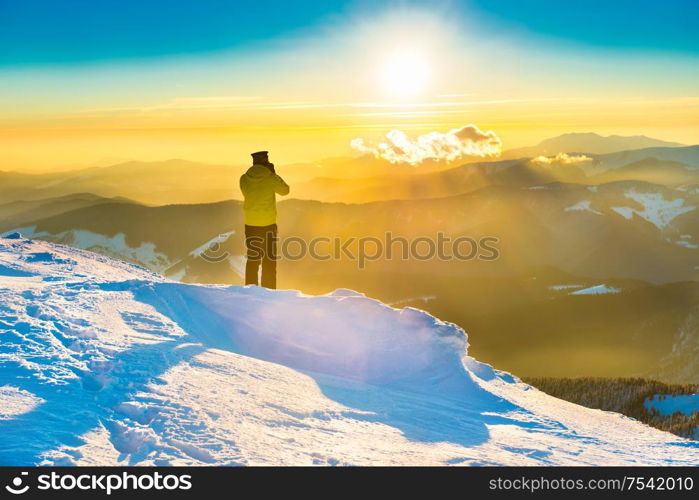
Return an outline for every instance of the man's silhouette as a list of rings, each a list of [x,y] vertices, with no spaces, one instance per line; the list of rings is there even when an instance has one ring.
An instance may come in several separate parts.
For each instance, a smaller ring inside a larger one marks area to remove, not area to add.
[[[276,288],[276,254],[277,236],[276,213],[276,194],[285,195],[289,194],[289,187],[280,176],[275,173],[274,165],[269,161],[267,151],[252,152],[253,164],[240,179],[240,187],[244,197],[244,214],[247,257],[245,277],[245,284],[259,285],[258,272],[261,264],[262,269],[261,286],[272,289]]]

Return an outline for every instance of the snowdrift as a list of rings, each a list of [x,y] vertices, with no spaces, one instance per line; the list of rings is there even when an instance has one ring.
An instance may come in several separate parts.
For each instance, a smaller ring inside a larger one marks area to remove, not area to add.
[[[113,465],[365,464],[566,465],[599,464],[699,464],[698,444],[642,425],[621,415],[586,409],[551,397],[467,356],[467,335],[459,327],[412,308],[396,309],[347,289],[324,296],[312,297],[293,291],[271,291],[254,287],[188,285],[170,281],[145,269],[85,251],[17,237],[0,240],[0,464]]]

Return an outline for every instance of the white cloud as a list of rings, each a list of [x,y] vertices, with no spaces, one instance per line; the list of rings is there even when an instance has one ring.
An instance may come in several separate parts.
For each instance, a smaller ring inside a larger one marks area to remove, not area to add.
[[[414,166],[428,160],[439,161],[453,161],[469,157],[489,157],[501,155],[502,147],[502,140],[492,131],[483,132],[476,125],[470,124],[460,128],[451,130],[445,133],[433,132],[411,138],[404,132],[400,130],[392,130],[385,134],[384,139],[377,144],[370,144],[360,137],[351,141],[352,148],[363,153],[369,153],[393,163],[405,163]]]
[[[557,155],[548,157],[546,156],[539,156],[531,159],[532,162],[539,165],[549,165],[555,163],[566,165],[570,165],[592,161],[592,158],[584,155],[569,155],[566,153],[558,153]]]

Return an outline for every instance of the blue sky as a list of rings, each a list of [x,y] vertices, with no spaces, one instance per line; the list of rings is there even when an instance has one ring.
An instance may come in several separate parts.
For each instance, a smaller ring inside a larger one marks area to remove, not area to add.
[[[599,47],[667,50],[695,54],[699,53],[699,36],[696,29],[699,19],[699,3],[695,0],[587,0],[583,1],[507,0],[472,0],[469,4],[476,6],[500,28],[525,28],[531,32],[579,42]]]
[[[268,0],[263,2],[214,0],[180,1],[171,0],[0,0],[0,16],[3,28],[0,32],[0,65],[58,64],[116,59],[144,58],[239,49],[266,43],[274,38],[312,31],[315,26],[341,22],[343,17],[360,14],[368,17],[382,10],[408,5],[426,8],[469,18],[471,25],[488,32],[514,32],[561,39],[597,47],[670,51],[687,54],[699,54],[699,38],[696,27],[699,16],[699,2],[692,0],[606,0],[587,0],[583,2],[528,0],[480,0],[413,2],[383,2],[323,0]]]
[[[58,165],[84,164],[112,157],[148,160],[176,157],[226,163],[227,158],[246,157],[250,150],[274,148],[287,162],[354,153],[348,145],[358,137],[373,141],[392,129],[412,134],[441,133],[470,123],[495,132],[508,148],[530,145],[550,136],[576,131],[626,135],[645,135],[695,145],[699,126],[699,37],[695,32],[699,0],[587,0],[583,2],[530,0],[349,0],[0,0],[0,144],[5,168],[50,169]]]
[[[0,6],[3,28],[0,32],[0,43],[6,50],[0,51],[0,61],[4,64],[33,63],[55,63],[156,56],[227,49],[261,41],[279,34],[303,28],[336,11],[339,7],[338,3],[307,0],[252,2],[217,0],[178,1],[174,0],[24,0],[20,1],[0,0]]]

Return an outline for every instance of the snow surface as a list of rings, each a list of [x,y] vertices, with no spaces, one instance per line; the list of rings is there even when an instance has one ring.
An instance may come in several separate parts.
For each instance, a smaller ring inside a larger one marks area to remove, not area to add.
[[[34,409],[39,404],[45,401],[28,392],[12,386],[2,386],[0,389],[0,420],[5,420],[28,412]]]
[[[612,211],[613,210],[623,216],[625,219],[629,220],[633,217],[634,211],[632,208],[628,207],[612,207]]]
[[[605,284],[598,285],[575,291],[570,293],[570,295],[595,295],[600,294],[619,293],[620,289],[613,287],[608,286]]]
[[[562,284],[558,285],[553,285],[549,286],[549,289],[552,290],[557,291],[581,288],[583,287],[583,285],[575,284]]]
[[[625,197],[633,200],[642,206],[641,210],[630,207],[612,207],[612,209],[627,219],[631,219],[634,213],[651,223],[661,230],[667,227],[669,223],[677,217],[685,213],[695,210],[697,206],[689,205],[685,205],[685,201],[682,197],[672,200],[665,200],[661,193],[640,193],[633,189],[630,189],[624,192]]]
[[[236,274],[242,278],[245,277],[246,257],[245,255],[231,255],[228,259],[229,266],[233,269]]]
[[[583,200],[571,206],[565,208],[565,212],[572,211],[587,211],[597,215],[603,215],[602,213],[596,210],[591,208],[591,201],[587,200]]]
[[[690,415],[694,412],[699,412],[699,394],[692,394],[688,395],[657,395],[652,399],[646,400],[645,404],[647,408],[655,408],[662,415],[671,415],[675,412],[678,411],[687,415]]]
[[[413,308],[396,309],[347,289],[312,298],[295,291],[271,291],[256,287],[190,285],[169,281],[145,269],[99,255],[48,242],[2,238],[0,250],[0,396],[10,409],[0,418],[0,464],[137,465],[241,464],[320,465],[372,464],[551,465],[626,464],[699,465],[699,444],[649,427],[615,413],[587,409],[547,395],[467,355],[467,335],[459,328]]]
[[[699,246],[688,241],[684,240],[679,240],[675,242],[676,244],[684,247],[690,249],[695,249],[699,248]]]
[[[54,234],[43,231],[36,231],[36,226],[29,226],[16,229],[12,231],[28,237],[36,237],[82,249],[88,250],[136,263],[161,272],[171,266],[169,259],[165,254],[156,250],[156,245],[151,242],[143,242],[137,247],[131,247],[126,242],[126,236],[121,232],[111,237],[86,230],[78,229],[73,229]]]
[[[690,249],[695,249],[699,248],[699,246],[688,241],[692,239],[692,235],[688,234],[682,234],[679,241],[678,239],[675,243],[681,246],[683,246]]]
[[[204,253],[211,249],[217,252],[219,245],[227,241],[235,232],[234,230],[216,236],[205,243],[191,252],[190,251],[190,255],[194,257],[200,257]]]

